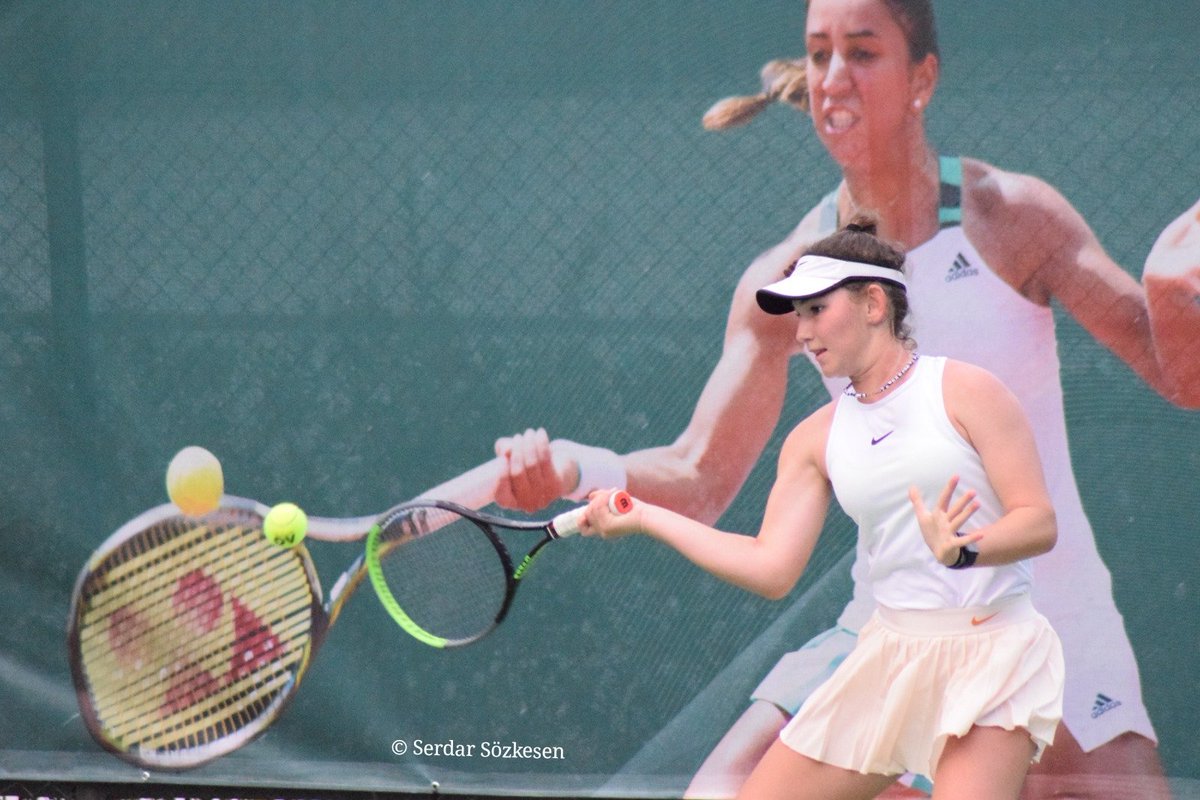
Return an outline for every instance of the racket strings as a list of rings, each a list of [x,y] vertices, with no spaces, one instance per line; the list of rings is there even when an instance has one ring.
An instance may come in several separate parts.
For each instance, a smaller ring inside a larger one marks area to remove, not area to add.
[[[379,568],[388,590],[398,606],[415,625],[433,636],[453,642],[476,638],[493,628],[508,596],[510,578],[507,567],[489,536],[474,522],[446,509],[423,507],[397,516],[386,522],[379,536]]]
[[[296,552],[274,547],[263,539],[257,514],[225,510],[200,520],[173,517],[136,534],[97,562],[84,581],[76,621],[82,671],[90,704],[105,740],[125,752],[172,754],[196,748],[256,724],[281,703],[307,656],[312,633],[313,594],[305,561]]]

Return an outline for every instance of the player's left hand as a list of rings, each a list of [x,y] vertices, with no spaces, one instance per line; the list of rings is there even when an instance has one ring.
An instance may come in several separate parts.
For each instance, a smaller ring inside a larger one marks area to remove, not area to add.
[[[936,505],[931,509],[926,508],[918,487],[912,486],[909,490],[909,497],[925,540],[938,562],[946,566],[954,565],[962,548],[983,538],[983,534],[978,531],[967,533],[960,533],[961,528],[980,506],[974,490],[968,490],[952,501],[959,479],[955,475],[948,482],[939,496]]]

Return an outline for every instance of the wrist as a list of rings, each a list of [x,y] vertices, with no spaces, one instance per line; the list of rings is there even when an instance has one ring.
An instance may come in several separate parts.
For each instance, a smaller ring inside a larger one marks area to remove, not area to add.
[[[566,497],[575,501],[585,501],[590,493],[599,489],[618,489],[622,490],[627,488],[627,477],[623,461],[617,453],[608,449],[583,445],[579,445],[572,454],[577,467],[578,481],[575,487]]]
[[[954,563],[947,565],[947,568],[957,570],[965,569],[974,565],[978,557],[978,551],[969,549],[969,545],[959,548],[957,559]],[[963,535],[959,533],[955,535]]]

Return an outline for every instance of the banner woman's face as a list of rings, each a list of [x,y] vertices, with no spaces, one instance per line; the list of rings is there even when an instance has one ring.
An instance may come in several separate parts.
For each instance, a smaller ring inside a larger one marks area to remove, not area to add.
[[[915,120],[913,101],[919,96],[904,31],[885,4],[877,0],[813,0],[810,4],[806,26],[807,70],[813,123],[819,137],[838,165],[849,166],[873,151],[894,146],[905,131],[905,125]]]

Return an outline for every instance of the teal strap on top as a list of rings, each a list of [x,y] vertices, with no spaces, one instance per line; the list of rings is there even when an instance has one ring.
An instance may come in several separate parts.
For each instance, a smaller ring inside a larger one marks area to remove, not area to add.
[[[961,198],[962,172],[961,158],[954,156],[941,156],[939,160],[940,182],[940,191],[938,217],[939,227],[943,228],[962,224]]]
[[[939,156],[939,198],[938,221],[939,228],[953,227],[962,223],[961,195],[962,175],[962,166],[960,156]],[[837,189],[822,198],[819,205],[821,215],[820,230],[831,233],[841,227],[836,201]]]

